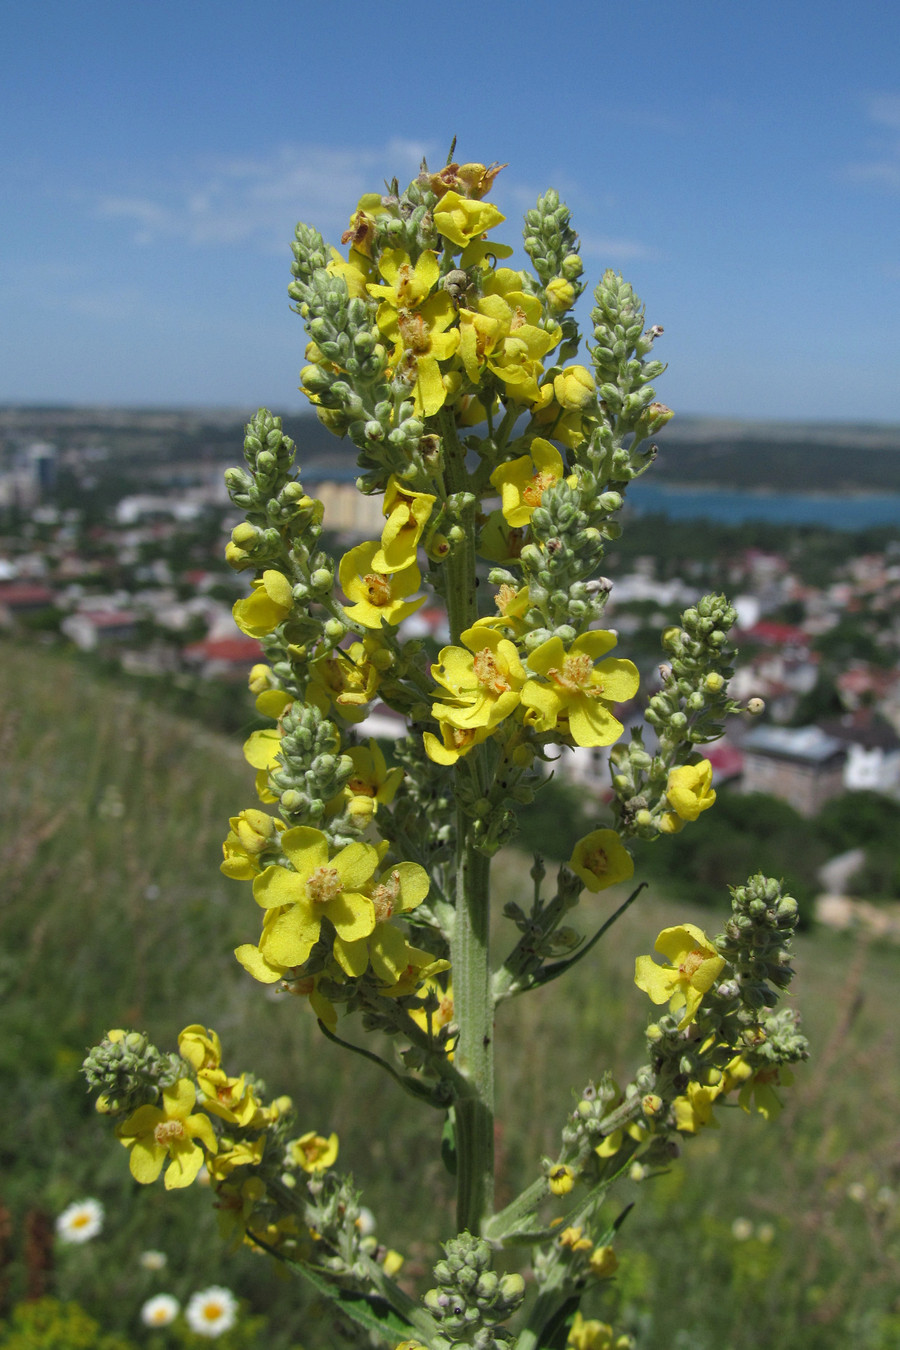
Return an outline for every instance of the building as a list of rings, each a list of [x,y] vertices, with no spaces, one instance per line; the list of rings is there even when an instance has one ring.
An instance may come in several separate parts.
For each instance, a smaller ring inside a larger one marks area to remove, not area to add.
[[[796,728],[764,725],[747,732],[741,747],[744,757],[743,791],[764,793],[788,802],[802,815],[811,817],[817,814],[827,800],[845,791],[844,776],[847,753],[841,742],[815,726]]]

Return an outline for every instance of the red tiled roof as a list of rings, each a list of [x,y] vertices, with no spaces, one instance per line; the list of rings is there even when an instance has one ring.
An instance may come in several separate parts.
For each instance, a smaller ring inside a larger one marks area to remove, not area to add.
[[[746,631],[746,635],[761,642],[776,645],[808,645],[809,638],[802,628],[792,625],[765,620],[761,620]]]
[[[0,604],[13,609],[53,604],[54,593],[46,587],[38,584],[13,582],[0,584]]]
[[[188,659],[242,663],[259,661],[263,654],[261,644],[257,639],[246,636],[235,636],[226,638],[208,639],[191,644],[184,649],[184,656]]]

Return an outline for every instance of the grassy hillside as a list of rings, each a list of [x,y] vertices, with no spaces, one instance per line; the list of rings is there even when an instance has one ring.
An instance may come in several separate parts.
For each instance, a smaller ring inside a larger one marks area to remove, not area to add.
[[[328,1328],[301,1334],[296,1310],[302,1287],[275,1278],[263,1259],[245,1250],[223,1256],[207,1194],[198,1188],[173,1195],[131,1183],[123,1151],[91,1108],[77,1070],[85,1049],[110,1026],[135,1025],[168,1049],[182,1025],[195,1021],[217,1027],[234,1071],[253,1065],[273,1093],[291,1092],[302,1128],[339,1131],[342,1164],[353,1172],[377,1218],[380,1237],[407,1255],[407,1275],[420,1288],[436,1241],[448,1234],[451,1188],[436,1158],[441,1119],[420,1110],[374,1067],[324,1041],[304,1003],[267,993],[243,974],[230,955],[234,944],[256,937],[259,915],[245,885],[227,881],[217,870],[228,816],[253,803],[252,781],[237,744],[211,736],[58,659],[0,646],[0,717],[5,806],[0,823],[4,894],[0,918],[0,1084],[6,1125],[0,1133],[1,1198],[13,1215],[11,1294],[22,1290],[21,1235],[25,1212],[39,1205],[54,1215],[72,1201],[93,1194],[108,1206],[105,1234],[83,1248],[60,1249],[55,1283],[62,1295],[77,1294],[103,1324],[141,1339],[136,1314],[142,1300],[162,1287],[181,1297],[213,1281],[229,1285],[271,1319],[266,1350],[334,1345]],[[722,1127],[693,1140],[667,1176],[626,1188],[639,1203],[623,1230],[622,1267],[615,1296],[640,1345],[808,1350],[887,1350],[900,1344],[896,1124],[899,1073],[893,1040],[899,953],[814,931],[798,941],[796,989],[814,1051],[776,1124],[730,1112]],[[636,1060],[649,1007],[632,980],[634,955],[649,950],[660,927],[686,919],[709,925],[709,912],[669,902],[655,883],[576,975],[501,1011],[499,1057],[501,1200],[533,1175],[541,1150],[551,1148],[574,1089],[609,1066],[624,1080]],[[497,914],[505,898],[529,893],[528,858],[511,851],[497,867]],[[610,912],[610,900],[600,895],[574,916],[587,933]],[[137,1262],[146,1247],[169,1252],[170,1272],[152,1277]]]

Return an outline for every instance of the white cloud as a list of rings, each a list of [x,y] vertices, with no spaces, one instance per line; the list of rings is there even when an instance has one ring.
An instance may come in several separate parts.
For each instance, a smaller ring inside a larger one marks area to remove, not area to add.
[[[182,238],[195,245],[253,243],[265,251],[282,251],[297,219],[310,220],[336,243],[355,201],[366,191],[377,190],[381,181],[372,177],[387,165],[401,178],[413,176],[429,146],[411,141],[396,139],[377,149],[335,148],[317,145],[285,144],[266,155],[222,157],[200,161],[188,179],[181,168],[146,192],[134,193],[126,190],[101,196],[93,204],[97,217],[130,223],[134,243],[148,245],[166,238]]]
[[[657,247],[645,244],[638,240],[623,238],[611,238],[588,233],[581,235],[581,251],[584,256],[595,257],[611,263],[641,261],[653,262],[660,261],[663,255]]]
[[[871,157],[859,160],[844,166],[841,176],[844,180],[856,184],[880,187],[892,192],[900,192],[900,94],[882,93],[870,95],[866,101],[866,110],[869,121],[878,129],[877,139],[872,142],[873,153]]]
[[[868,113],[872,120],[893,130],[900,132],[900,94],[879,94],[871,96],[868,100]]]

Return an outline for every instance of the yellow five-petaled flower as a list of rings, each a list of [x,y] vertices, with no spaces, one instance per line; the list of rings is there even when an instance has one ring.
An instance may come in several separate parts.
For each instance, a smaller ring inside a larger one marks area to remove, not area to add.
[[[182,1079],[162,1090],[161,1106],[145,1105],[138,1108],[117,1130],[118,1137],[130,1150],[130,1171],[137,1181],[147,1185],[156,1180],[166,1160],[170,1159],[164,1181],[166,1189],[187,1187],[195,1178],[205,1160],[206,1152],[215,1155],[218,1145],[208,1116],[191,1113],[196,1100],[196,1090],[190,1079]]]
[[[529,679],[521,691],[521,703],[531,711],[533,723],[538,731],[549,731],[559,727],[580,747],[610,746],[622,734],[623,726],[612,713],[612,705],[633,698],[639,682],[638,670],[631,661],[617,658],[606,660],[595,666],[595,661],[615,646],[616,636],[609,631],[592,630],[575,639],[567,651],[560,637],[552,637],[528,655],[530,670],[543,679]]]
[[[281,838],[281,846],[292,867],[269,866],[254,880],[253,891],[256,902],[268,912],[259,946],[261,955],[276,966],[289,967],[303,965],[319,937],[323,918],[329,920],[341,940],[352,943],[372,932],[376,919],[374,903],[362,890],[378,866],[379,852],[369,844],[353,841],[330,858],[327,837],[319,830],[304,826],[285,831]]]
[[[432,675],[447,693],[432,706],[432,714],[438,720],[464,731],[495,727],[517,707],[526,676],[515,645],[495,628],[477,623],[460,635],[465,648],[452,646],[441,649],[439,663],[432,666]]]
[[[380,629],[384,621],[393,626],[400,623],[424,603],[425,596],[412,600],[408,599],[420,587],[421,573],[414,563],[388,574],[376,571],[372,563],[377,553],[384,553],[379,542],[368,541],[350,550],[341,560],[339,570],[340,584],[346,596],[354,603],[344,608],[347,616],[368,628]]]
[[[702,930],[689,923],[663,930],[656,939],[655,950],[667,958],[669,965],[661,966],[648,955],[637,957],[635,967],[635,983],[657,1004],[668,1002],[673,1013],[683,1006],[684,1012],[678,1027],[683,1030],[694,1018],[704,996],[716,981],[726,963]]]

